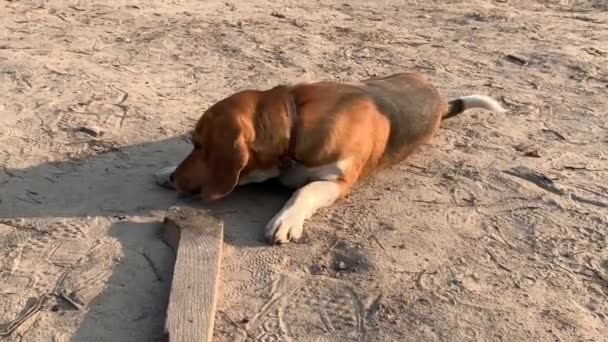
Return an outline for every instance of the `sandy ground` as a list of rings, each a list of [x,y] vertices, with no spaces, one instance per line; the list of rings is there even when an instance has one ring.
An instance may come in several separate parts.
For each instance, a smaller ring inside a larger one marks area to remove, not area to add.
[[[261,233],[266,222],[290,194],[272,184],[245,188],[213,207],[226,221],[225,254],[215,341],[608,341],[608,121],[608,5],[603,1],[452,0],[446,1],[246,1],[41,1],[16,0],[0,2],[0,302],[0,341],[160,341],[173,261],[170,249],[157,237],[164,211],[179,200],[176,195],[153,184],[153,171],[179,161],[190,149],[185,137],[205,107],[230,93],[249,87],[263,88],[286,82],[328,79],[350,80],[414,69],[423,71],[449,97],[478,93],[495,96],[510,110],[506,115],[475,111],[446,122],[437,137],[410,160],[359,186],[347,199],[319,213],[307,223],[305,240],[283,247],[267,246]]]

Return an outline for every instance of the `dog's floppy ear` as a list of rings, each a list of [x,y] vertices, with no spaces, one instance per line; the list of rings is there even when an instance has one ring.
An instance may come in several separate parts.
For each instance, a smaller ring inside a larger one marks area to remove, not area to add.
[[[214,144],[207,149],[208,159],[209,181],[201,190],[201,198],[206,201],[211,201],[219,199],[230,193],[238,183],[240,174],[247,164],[249,157],[249,153],[245,139],[242,130],[232,125],[218,126],[212,133],[215,136],[213,140]]]

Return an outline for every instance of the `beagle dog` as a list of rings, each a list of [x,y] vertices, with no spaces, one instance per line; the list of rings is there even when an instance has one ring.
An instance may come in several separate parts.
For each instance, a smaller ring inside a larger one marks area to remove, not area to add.
[[[236,93],[212,105],[197,122],[192,136],[193,150],[177,167],[166,168],[157,172],[157,181],[180,192],[198,195],[205,201],[215,201],[229,194],[236,186],[265,181],[276,176],[284,185],[297,189],[285,205],[265,227],[265,236],[271,243],[280,244],[298,240],[302,235],[304,222],[318,210],[345,196],[360,179],[371,175],[376,171],[402,161],[419,146],[427,142],[439,128],[441,121],[473,108],[481,108],[497,112],[505,111],[494,99],[480,95],[465,96],[448,102],[423,75],[416,73],[401,73],[352,83],[322,82],[308,84],[280,85],[268,90],[247,90]]]

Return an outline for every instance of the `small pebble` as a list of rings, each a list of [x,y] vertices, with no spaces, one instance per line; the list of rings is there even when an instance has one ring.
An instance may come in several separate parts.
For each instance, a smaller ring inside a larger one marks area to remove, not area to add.
[[[125,221],[127,220],[127,216],[125,215],[115,215],[112,217],[118,221]]]
[[[537,150],[529,150],[524,153],[524,156],[529,157],[540,158],[541,156],[539,151]]]
[[[527,58],[521,55],[515,53],[511,53],[506,55],[506,59],[510,61],[511,62],[524,66],[528,65],[529,62],[528,62]]]
[[[105,132],[103,130],[96,126],[83,126],[79,128],[79,131],[87,134],[94,137],[98,137],[102,136]]]

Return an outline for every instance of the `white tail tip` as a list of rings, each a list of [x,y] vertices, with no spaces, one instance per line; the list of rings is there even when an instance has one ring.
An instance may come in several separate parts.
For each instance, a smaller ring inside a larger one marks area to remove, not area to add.
[[[459,98],[463,103],[463,111],[475,108],[481,108],[492,111],[502,113],[508,111],[500,105],[497,101],[487,96],[481,95],[471,95],[469,96],[464,96]]]

